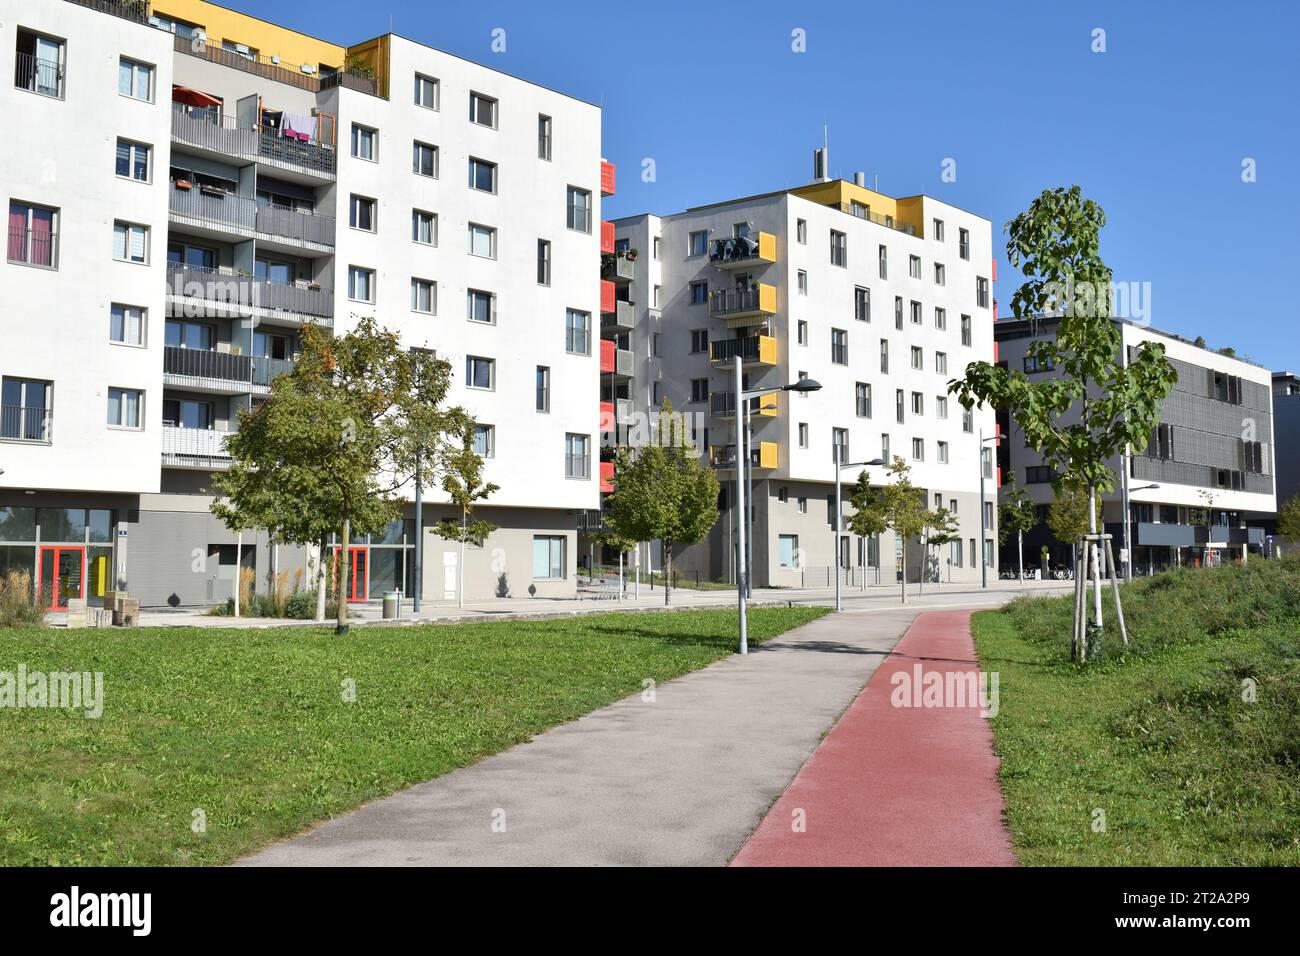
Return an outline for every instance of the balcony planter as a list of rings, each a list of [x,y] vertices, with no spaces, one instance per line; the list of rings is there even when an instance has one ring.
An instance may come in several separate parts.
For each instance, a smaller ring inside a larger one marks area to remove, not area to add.
[[[637,260],[639,253],[637,249],[628,249],[625,254],[625,258],[629,261],[634,262]]]
[[[174,186],[179,189],[186,190],[192,189],[193,185],[191,182],[183,180],[174,181]]]

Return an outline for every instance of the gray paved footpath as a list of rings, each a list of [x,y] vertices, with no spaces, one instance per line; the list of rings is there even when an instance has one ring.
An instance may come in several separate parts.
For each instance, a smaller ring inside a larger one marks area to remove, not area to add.
[[[911,607],[832,614],[753,649],[747,657],[736,655],[657,687],[653,704],[635,695],[541,734],[529,742],[368,805],[243,860],[241,865],[724,865],[739,848],[923,607]],[[504,820],[504,832],[494,832],[494,820]]]

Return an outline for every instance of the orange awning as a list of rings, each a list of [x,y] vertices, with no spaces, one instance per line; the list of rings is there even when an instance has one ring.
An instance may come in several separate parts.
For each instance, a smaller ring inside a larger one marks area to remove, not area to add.
[[[172,101],[199,108],[222,106],[222,100],[197,90],[179,86],[173,86]]]

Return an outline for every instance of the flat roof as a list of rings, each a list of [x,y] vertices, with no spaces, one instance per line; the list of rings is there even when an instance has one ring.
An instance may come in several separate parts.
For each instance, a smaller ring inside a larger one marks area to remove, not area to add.
[[[1201,348],[1209,353],[1264,369],[1269,368],[1263,364],[1237,354],[1226,354],[1208,345],[1199,345],[1179,334],[1121,317],[1110,317],[1110,321],[1147,331],[1194,347]],[[1015,325],[1018,331],[1031,323],[1051,325],[1060,323],[1062,316],[1032,316],[1028,317],[1000,319],[994,323],[994,335],[997,340],[999,330]],[[1280,373],[1272,373],[1275,377]]]

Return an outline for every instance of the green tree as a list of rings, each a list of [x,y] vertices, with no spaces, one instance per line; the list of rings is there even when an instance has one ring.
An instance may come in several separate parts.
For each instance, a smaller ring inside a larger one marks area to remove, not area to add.
[[[900,602],[906,605],[906,549],[908,540],[919,536],[928,529],[935,526],[935,515],[927,509],[925,490],[916,487],[910,480],[910,468],[901,457],[895,456],[886,473],[894,479],[882,486],[872,488],[865,470],[860,473],[849,500],[854,510],[846,522],[854,534],[865,537],[881,534],[885,529],[892,529],[901,541],[903,550],[903,572],[900,583]]]
[[[1037,525],[1036,509],[1034,503],[1023,489],[1017,485],[1015,474],[1012,470],[1001,490],[1001,501],[999,505],[999,542],[1004,544],[1011,534],[1016,534],[1018,543],[1018,570],[1020,578],[1024,579],[1023,550],[1023,538],[1025,533],[1033,529]]]
[[[300,541],[330,532],[339,533],[341,559],[346,563],[352,536],[378,533],[399,516],[404,493],[413,480],[417,449],[423,448],[426,480],[448,456],[448,436],[462,436],[472,424],[463,409],[444,407],[450,381],[450,365],[427,352],[402,349],[398,334],[379,328],[367,317],[349,334],[335,337],[312,324],[303,329],[301,354],[291,371],[273,380],[271,397],[259,407],[241,416],[239,431],[226,439],[233,467],[214,479],[214,491],[220,496],[211,509],[231,527],[262,526],[281,541]],[[348,634],[346,599],[340,590],[336,634]]]
[[[605,501],[605,523],[609,531],[623,542],[661,541],[664,551],[665,605],[670,604],[672,585],[672,556],[674,546],[694,544],[706,536],[717,519],[719,485],[711,471],[702,464],[670,402],[665,402],[659,417],[659,427],[651,442],[639,448],[621,448],[616,459],[613,491]]]
[[[447,453],[444,462],[443,489],[448,495],[452,505],[460,510],[460,522],[447,518],[435,524],[434,533],[446,540],[458,542],[460,546],[460,556],[458,564],[458,606],[464,608],[464,579],[465,547],[468,542],[481,547],[488,536],[497,529],[496,525],[481,519],[471,521],[475,505],[500,489],[498,484],[482,481],[484,459],[474,450],[474,434],[472,425],[463,433],[460,447]]]
[[[1055,337],[1034,338],[1026,354],[1041,367],[1055,369],[1055,375],[1030,378],[1024,372],[981,361],[969,364],[963,378],[950,381],[949,389],[968,410],[978,403],[1009,410],[1046,465],[1086,488],[1090,499],[1113,488],[1115,477],[1106,462],[1126,447],[1141,451],[1158,423],[1160,405],[1178,378],[1160,343],[1141,343],[1128,361],[1122,361],[1122,332],[1112,317],[1112,273],[1099,254],[1100,233],[1106,219],[1102,208],[1075,186],[1044,191],[1008,225],[1007,255],[1026,278],[1012,298],[1012,312],[1017,318],[1048,313],[1059,315]],[[1101,589],[1099,551],[1093,545],[1094,629],[1101,628]],[[1090,531],[1096,531],[1095,511],[1090,511]]]
[[[1283,536],[1291,538],[1300,538],[1300,494],[1294,494],[1291,498],[1283,504],[1279,511],[1277,526],[1278,533]]]
[[[1089,496],[1086,489],[1077,483],[1060,480],[1053,485],[1053,502],[1049,507],[1046,522],[1053,534],[1058,540],[1070,543],[1072,549],[1076,546],[1079,539],[1088,532],[1090,527],[1101,520],[1100,502],[1094,502],[1094,522],[1089,521]]]
[[[944,547],[961,540],[959,523],[957,516],[944,507],[939,507],[934,510],[931,525],[926,536],[927,553],[931,547],[937,549],[938,554],[942,555]],[[940,582],[943,578],[936,562],[936,573]]]

